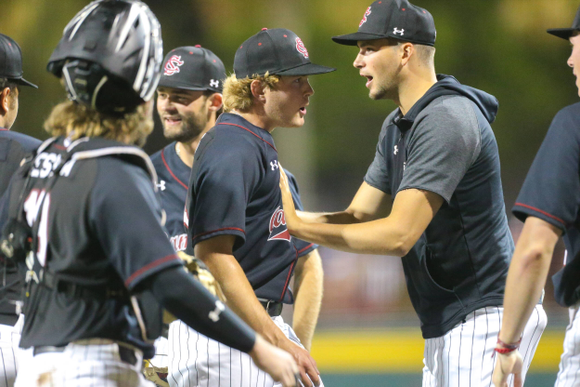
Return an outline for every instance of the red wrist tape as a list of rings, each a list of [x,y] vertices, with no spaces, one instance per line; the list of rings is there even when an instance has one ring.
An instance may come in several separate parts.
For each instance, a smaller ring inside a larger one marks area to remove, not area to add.
[[[518,348],[497,348],[497,347],[493,350],[496,352],[502,354],[506,354],[514,351]]]
[[[521,343],[522,338],[520,336],[520,338],[517,342],[508,344],[500,340],[498,334],[498,338],[497,343],[500,347],[501,348],[495,347],[494,351],[501,354],[506,354],[514,351],[518,349]]]

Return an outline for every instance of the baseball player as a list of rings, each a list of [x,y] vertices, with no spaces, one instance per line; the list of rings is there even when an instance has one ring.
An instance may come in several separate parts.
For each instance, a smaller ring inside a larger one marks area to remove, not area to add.
[[[225,67],[220,59],[211,51],[196,44],[196,46],[180,47],[170,51],[164,59],[163,70],[157,91],[157,110],[163,124],[165,137],[175,141],[150,157],[158,175],[161,203],[167,215],[166,228],[171,241],[176,251],[186,250],[187,236],[183,223],[183,213],[194,154],[203,135],[215,125],[217,116],[221,113],[223,105],[223,82],[226,77]],[[170,367],[173,372],[181,375],[198,366],[201,358],[210,359],[219,357],[220,344],[199,334],[180,321],[176,321],[171,324],[169,336],[170,342],[169,352],[175,364]],[[308,275],[321,274],[321,261],[315,245],[294,239],[299,258],[297,274],[305,273],[306,277],[298,274],[296,284],[306,281],[309,287],[318,287],[316,300],[308,302],[309,311],[301,315],[298,309],[294,327],[298,336],[306,348],[310,349],[313,334],[320,307],[322,288],[322,278],[310,279]],[[160,355],[164,343],[158,341],[156,357],[150,361],[154,366],[161,367],[165,365]],[[293,196],[297,205],[301,206],[296,180],[292,177]],[[191,353],[190,347],[200,348],[200,352],[207,348],[208,353],[201,355]],[[171,383],[179,385],[190,379],[183,377],[179,383],[176,377],[171,377]],[[305,264],[318,266],[316,270],[300,270]],[[302,293],[295,291],[298,306],[306,304],[300,300]],[[200,340],[211,341],[211,345],[200,344]],[[190,340],[182,340],[186,336]]]
[[[18,100],[20,90],[18,86],[38,87],[23,78],[21,49],[18,44],[10,37],[0,34],[0,176],[0,197],[4,194],[11,178],[25,156],[30,153],[40,145],[40,141],[24,134],[9,131],[17,117],[19,105]],[[22,285],[18,275],[16,266],[0,257],[1,288],[0,299],[0,356],[3,360],[0,364],[0,387],[13,386],[18,366],[18,343],[20,339],[20,326],[17,322],[20,313]]]
[[[16,386],[105,386],[151,386],[140,373],[143,356],[151,357],[153,350],[152,342],[161,332],[161,306],[203,333],[250,354],[254,361],[286,386],[296,386],[298,368],[290,355],[267,343],[186,272],[161,227],[161,211],[155,196],[156,174],[146,154],[131,144],[142,143],[153,127],[151,98],[157,86],[162,59],[162,45],[159,22],[143,2],[131,0],[100,0],[89,4],[70,21],[49,61],[48,70],[62,80],[71,100],[56,105],[44,125],[54,137],[44,142],[16,173],[9,188],[9,214],[3,234],[2,250],[8,257],[27,266],[26,281],[25,319],[20,346],[33,348],[33,360],[22,366],[16,381]]]
[[[553,278],[556,301],[570,310],[570,323],[566,330],[564,350],[555,387],[578,386],[580,373],[580,318],[578,312],[580,297],[580,206],[580,102],[561,109],[555,117],[529,171],[512,211],[516,217],[525,223],[513,255],[507,278],[504,302],[504,317],[497,340],[497,363],[493,377],[494,386],[508,386],[507,381],[515,375],[516,386],[522,386],[527,365],[521,361],[527,350],[522,339],[525,323],[533,312],[535,302],[543,290],[556,242],[562,235],[566,246],[565,265]],[[548,29],[549,34],[571,41],[572,51],[567,62],[576,78],[576,86],[580,89],[580,7],[571,28]]]
[[[357,46],[358,50],[354,65],[365,80],[371,99],[392,99],[399,107],[387,117],[380,132],[375,158],[368,170],[363,183],[348,208],[339,213],[296,215],[284,183],[284,204],[288,229],[293,236],[344,251],[401,256],[410,298],[421,322],[422,335],[426,340],[424,356],[423,386],[490,386],[494,363],[492,356],[501,321],[504,286],[513,243],[506,216],[500,177],[500,167],[497,145],[490,123],[494,121],[498,107],[497,99],[487,93],[461,84],[452,76],[436,74],[434,68],[435,24],[429,12],[404,0],[377,0],[366,9],[357,32],[332,38],[339,44]],[[524,331],[523,345],[526,349],[524,362],[526,371],[547,321],[543,307],[538,304]],[[381,202],[393,200],[390,216],[374,220]]]
[[[333,68],[312,64],[308,52],[300,38],[287,29],[264,29],[240,44],[234,59],[234,74],[227,78],[224,85],[224,112],[201,140],[195,154],[187,199],[188,239],[196,256],[206,264],[219,282],[231,308],[244,320],[272,343],[294,355],[301,369],[301,382],[307,386],[322,384],[313,359],[303,347],[294,331],[280,316],[283,304],[294,302],[294,296],[288,286],[294,270],[302,267],[301,278],[314,278],[311,285],[301,284],[295,306],[303,311],[312,305],[317,316],[320,298],[322,274],[319,262],[305,257],[298,259],[299,254],[287,230],[279,190],[279,169],[278,156],[271,132],[277,127],[299,127],[303,125],[309,98],[314,93],[308,81],[308,75],[332,72]],[[170,371],[177,385],[200,385],[273,386],[274,381],[256,368],[249,358],[240,352],[180,329],[173,333],[177,339],[189,342],[189,356],[184,358],[184,352],[177,353],[173,362],[178,368]]]

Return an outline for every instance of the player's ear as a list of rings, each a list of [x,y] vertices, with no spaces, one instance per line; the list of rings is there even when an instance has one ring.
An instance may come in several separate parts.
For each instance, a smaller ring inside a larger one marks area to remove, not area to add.
[[[220,93],[214,93],[208,97],[208,101],[209,105],[208,109],[211,111],[219,111],[223,106],[223,95]]]
[[[410,59],[415,53],[415,46],[411,43],[406,42],[408,43],[405,43],[400,46],[401,58],[401,65],[404,66],[408,63]]]
[[[263,103],[265,102],[265,84],[258,80],[253,80],[250,85],[252,94],[254,98]]]
[[[9,111],[10,105],[10,95],[11,91],[10,88],[6,87],[0,93],[0,115],[4,115],[5,114]]]

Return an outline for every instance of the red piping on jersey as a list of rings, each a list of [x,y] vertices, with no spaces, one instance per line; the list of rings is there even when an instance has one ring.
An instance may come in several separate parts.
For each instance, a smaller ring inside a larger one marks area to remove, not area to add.
[[[234,227],[225,227],[227,228],[223,228],[210,231],[195,235],[192,239],[194,240],[199,237],[212,233],[227,230],[232,230],[241,231],[245,236],[245,231],[242,229]]]
[[[125,282],[125,286],[128,287],[131,282],[137,277],[145,272],[158,266],[164,263],[168,262],[172,260],[180,260],[180,259],[176,254],[172,254],[163,258],[161,258],[153,262],[152,262],[138,270],[129,277]]]
[[[235,126],[243,129],[247,131],[253,135],[259,138],[267,144],[273,149],[277,152],[276,148],[271,144],[267,141],[265,140],[261,137],[250,130],[240,125],[228,123],[219,123],[219,125],[226,125]]]
[[[188,188],[188,186],[181,181],[181,180],[176,177],[168,165],[165,158],[164,153],[164,149],[162,149],[161,154],[162,160],[166,168],[172,177],[181,185],[187,190]]]
[[[298,252],[295,248],[296,252],[296,260],[293,261],[289,269],[289,271],[283,290],[281,297],[279,302],[283,302],[284,297],[287,290],[288,289],[289,281],[292,275],[294,266],[296,264],[298,257]]]
[[[298,254],[300,254],[314,245],[312,242],[311,244],[310,244],[302,249],[298,251]]]
[[[8,131],[9,129],[1,127],[0,126],[0,131]]]
[[[531,206],[525,204],[519,203],[515,203],[516,206],[520,206],[536,211],[549,217],[555,220],[556,220],[564,225],[566,225],[566,223],[561,219],[546,212]]]

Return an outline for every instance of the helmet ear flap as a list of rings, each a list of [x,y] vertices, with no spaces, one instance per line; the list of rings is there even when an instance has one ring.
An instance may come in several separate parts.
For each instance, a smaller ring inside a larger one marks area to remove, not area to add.
[[[70,100],[89,106],[94,109],[105,114],[117,116],[133,112],[142,101],[139,97],[132,89],[128,88],[126,82],[118,77],[109,73],[99,65],[95,63],[83,60],[72,60],[65,63],[61,70],[64,84]]]

